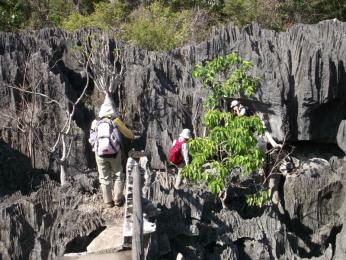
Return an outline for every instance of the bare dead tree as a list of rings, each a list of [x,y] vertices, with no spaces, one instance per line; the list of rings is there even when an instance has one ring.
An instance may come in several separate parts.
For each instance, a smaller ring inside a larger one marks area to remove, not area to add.
[[[6,85],[6,88],[19,93],[20,99],[18,107],[13,109],[8,113],[1,113],[0,118],[6,119],[6,122],[11,121],[14,128],[28,138],[28,154],[34,163],[35,159],[35,150],[34,146],[40,138],[46,140],[43,148],[53,155],[59,153],[60,177],[61,185],[65,185],[68,178],[66,163],[70,155],[74,135],[73,130],[75,128],[73,119],[78,105],[86,94],[87,89],[91,80],[93,81],[98,91],[111,98],[118,89],[119,101],[121,96],[119,84],[124,74],[124,68],[122,59],[120,53],[120,47],[116,42],[112,42],[107,34],[103,34],[88,32],[81,41],[81,46],[73,46],[71,53],[79,64],[83,74],[86,75],[86,82],[78,97],[73,101],[68,99],[65,94],[57,92],[55,89],[54,94],[44,91],[44,87],[48,87],[48,79],[53,70],[60,61],[58,59],[53,66],[49,67],[38,60],[37,64],[32,64],[35,60],[35,56],[39,57],[39,51],[27,55],[26,62],[21,70],[23,71],[23,79],[20,84],[12,82]],[[52,119],[51,125],[47,126],[47,122],[42,122],[48,117]],[[51,114],[52,109],[58,113]]]
[[[88,67],[89,77],[93,81],[96,88],[99,92],[113,100],[114,95],[117,95],[119,102],[118,106],[120,112],[125,110],[124,105],[122,102],[122,89],[120,86],[125,73],[125,69],[123,57],[121,51],[122,47],[120,43],[112,40],[107,33],[95,33],[89,30],[88,34],[85,34],[83,39],[81,40],[82,44],[77,52],[80,57],[78,60],[82,67]]]
[[[32,81],[27,74],[27,69],[30,65],[32,70],[36,69],[30,63],[38,52],[34,53],[30,53],[27,57],[24,72],[22,84],[9,84],[4,87],[18,92],[20,97],[18,108],[9,111],[9,113],[0,113],[0,118],[14,122],[15,128],[24,134],[29,136],[29,155],[33,162],[35,149],[33,147],[34,140],[41,140],[33,137],[40,135],[49,140],[45,143],[52,143],[52,145],[44,148],[51,153],[55,153],[60,150],[59,162],[60,168],[60,177],[61,185],[65,185],[68,178],[68,174],[66,168],[66,162],[70,154],[73,140],[73,134],[71,130],[73,125],[73,118],[75,114],[77,105],[79,104],[85,95],[90,81],[89,73],[87,72],[90,59],[90,55],[86,57],[85,67],[83,67],[86,77],[86,82],[81,92],[75,101],[71,101],[63,94],[56,92],[56,94],[68,102],[65,106],[61,105],[61,100],[49,93],[44,93],[41,88],[43,84],[44,75],[49,74],[54,68],[60,60],[56,61],[51,68],[46,68],[42,73],[42,67],[36,70],[36,80]],[[58,110],[58,114],[65,115],[60,120],[53,115],[53,124],[47,128],[45,123],[43,122],[48,112],[48,107],[53,105]],[[38,112],[37,103],[44,103]],[[37,77],[41,73],[41,77]],[[53,139],[53,142],[48,141]]]
[[[86,63],[88,63],[89,70],[91,79],[93,80],[98,91],[107,95],[115,94],[116,89],[124,75],[123,59],[120,54],[121,54],[120,46],[114,41],[114,46],[111,46],[111,42],[108,34],[104,33],[100,35],[89,32],[84,41],[83,40],[84,44],[81,49],[83,57],[82,61],[83,63],[83,67],[86,67]]]
[[[279,148],[273,148],[267,151],[266,154],[272,157],[273,157],[274,161],[271,163],[271,167],[270,171],[267,175],[263,181],[263,185],[265,185],[270,178],[275,174],[276,174],[280,166],[285,159],[285,158],[290,156],[293,153],[294,149],[292,149],[289,151],[287,150],[287,146],[286,142],[288,135],[288,131],[286,131],[283,139],[282,146]],[[286,147],[286,149],[283,148]]]
[[[65,110],[67,121],[66,119],[65,123],[58,133],[58,136],[52,149],[51,150],[52,153],[56,151],[59,144],[60,143],[62,151],[61,150],[60,165],[60,178],[61,184],[62,186],[66,184],[68,175],[67,176],[66,167],[66,161],[69,156],[71,149],[72,142],[71,139],[68,145],[67,142],[67,137],[69,136],[71,129],[72,124],[72,120],[76,110],[76,107],[80,102],[85,95],[87,89],[89,85],[89,78],[88,73],[86,73],[87,77],[87,80],[82,92],[75,102],[71,102],[72,108],[69,110]]]
[[[35,77],[34,75],[39,74],[45,65],[40,61],[36,63],[39,51],[34,53],[29,52],[25,58],[26,62],[18,71],[23,71],[23,75],[18,77],[23,79],[18,84],[14,79],[10,79],[8,84],[3,83],[4,88],[10,91],[8,95],[15,98],[14,102],[4,110],[6,112],[0,112],[0,117],[3,123],[3,128],[10,128],[12,132],[17,131],[24,140],[21,144],[20,150],[27,154],[31,161],[34,168],[35,166],[36,159],[35,156],[35,151],[34,147],[40,139],[37,131],[43,123],[40,119],[45,112],[44,109],[38,109],[37,105],[39,101],[38,97],[45,99],[47,104],[53,102],[60,106],[58,101],[50,99],[48,95],[43,93],[40,89],[42,85],[44,77]],[[56,63],[52,66],[55,67]]]

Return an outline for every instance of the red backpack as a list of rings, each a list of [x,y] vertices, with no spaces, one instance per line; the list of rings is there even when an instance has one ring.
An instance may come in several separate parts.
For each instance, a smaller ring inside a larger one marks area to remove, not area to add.
[[[182,145],[186,142],[184,141],[180,141],[182,142],[176,141],[176,143],[170,148],[169,153],[169,161],[176,165],[178,165],[183,162],[183,158],[184,159],[181,153],[181,151]]]

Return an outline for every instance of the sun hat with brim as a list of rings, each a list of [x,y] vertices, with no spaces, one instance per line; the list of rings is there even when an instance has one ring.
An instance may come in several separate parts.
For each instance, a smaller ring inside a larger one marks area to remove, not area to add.
[[[190,139],[191,137],[191,133],[189,129],[183,129],[183,130],[180,134],[179,136],[185,139]]]
[[[103,103],[100,108],[99,114],[99,118],[109,117],[110,118],[114,118],[118,116],[117,110],[114,102],[112,99],[112,98],[107,95],[106,95],[105,99]]]
[[[233,100],[231,103],[231,108],[232,108],[239,105],[241,103],[237,100]]]

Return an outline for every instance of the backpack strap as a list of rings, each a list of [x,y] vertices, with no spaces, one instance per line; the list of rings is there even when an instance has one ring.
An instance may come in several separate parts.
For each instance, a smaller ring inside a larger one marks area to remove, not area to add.
[[[176,145],[179,149],[179,151],[183,158],[182,149],[183,144],[187,143],[186,142],[184,139],[184,141],[180,141],[179,143],[178,139],[175,144],[175,147]]]
[[[182,146],[185,142],[186,144],[186,141],[179,141],[177,140],[175,144],[176,145]]]

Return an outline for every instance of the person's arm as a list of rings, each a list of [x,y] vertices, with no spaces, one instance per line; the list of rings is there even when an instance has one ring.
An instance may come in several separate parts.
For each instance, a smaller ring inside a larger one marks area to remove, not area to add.
[[[97,120],[96,119],[92,121],[91,128],[89,128],[93,131],[95,131],[97,126]]]
[[[129,139],[134,139],[134,135],[132,131],[126,127],[124,123],[119,119],[121,118],[116,118],[114,121],[114,122],[118,129],[121,133],[124,136]]]
[[[181,151],[184,159],[184,161],[186,165],[189,164],[189,155],[187,143],[184,143],[182,146],[182,147]]]
[[[238,116],[242,116],[246,115],[247,112],[245,107],[241,105],[240,106],[237,112]]]
[[[279,144],[276,142],[268,131],[264,120],[263,115],[258,115],[260,118],[263,125],[265,131],[264,133],[267,140],[271,145],[272,147],[277,148],[281,148],[282,146],[282,144]]]
[[[96,132],[97,124],[97,120],[93,120],[91,125],[89,138],[88,140],[91,145],[92,149],[92,151],[96,152],[95,151],[95,145],[97,138],[97,130]]]
[[[282,145],[277,143],[272,137],[270,133],[266,130],[265,131],[265,135],[268,141],[271,145],[271,146],[275,148],[279,148],[283,146]]]

